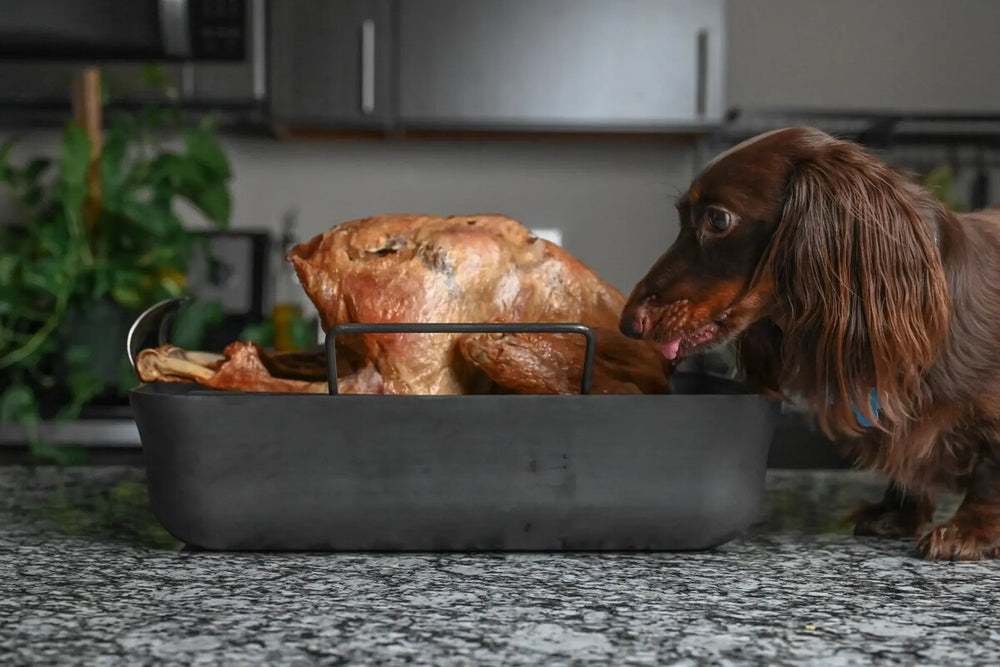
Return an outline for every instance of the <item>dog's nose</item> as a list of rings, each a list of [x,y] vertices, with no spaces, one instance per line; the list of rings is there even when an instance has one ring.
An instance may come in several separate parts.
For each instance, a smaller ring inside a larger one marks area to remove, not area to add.
[[[630,309],[626,308],[620,319],[619,326],[621,333],[630,338],[639,339],[643,337],[646,321],[641,309]]]

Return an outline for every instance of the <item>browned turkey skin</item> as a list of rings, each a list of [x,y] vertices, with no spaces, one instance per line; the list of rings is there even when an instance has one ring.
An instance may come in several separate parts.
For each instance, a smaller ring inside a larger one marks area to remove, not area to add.
[[[592,393],[668,393],[671,365],[649,344],[624,337],[616,327],[626,297],[561,248],[536,237],[515,220],[497,214],[443,218],[423,215],[384,215],[344,223],[292,249],[288,255],[326,330],[343,323],[582,322],[598,332]],[[581,336],[557,334],[367,334],[338,338],[338,385],[341,393],[434,394],[508,393],[575,393],[579,390],[585,344]],[[250,343],[233,343],[220,356],[186,352],[169,346],[143,351],[138,366],[143,381],[194,381],[211,388],[241,391],[327,392],[325,359],[321,349],[295,353],[269,353]]]

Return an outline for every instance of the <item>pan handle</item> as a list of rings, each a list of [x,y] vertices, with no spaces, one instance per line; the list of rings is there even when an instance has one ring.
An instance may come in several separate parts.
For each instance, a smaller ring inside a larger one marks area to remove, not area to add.
[[[584,362],[580,393],[589,395],[595,350],[595,336],[593,330],[584,324],[574,323],[377,323],[348,323],[335,326],[327,332],[325,338],[329,391],[330,395],[338,395],[336,349],[336,336],[359,334],[429,334],[440,333],[463,334],[486,333],[530,333],[553,334],[566,333],[582,335],[586,342]]]
[[[138,375],[136,368],[136,361],[146,336],[154,330],[157,330],[157,345],[163,345],[168,342],[170,326],[180,307],[188,301],[188,297],[184,296],[161,301],[151,306],[138,316],[131,326],[127,335],[126,344],[126,353],[133,370]]]

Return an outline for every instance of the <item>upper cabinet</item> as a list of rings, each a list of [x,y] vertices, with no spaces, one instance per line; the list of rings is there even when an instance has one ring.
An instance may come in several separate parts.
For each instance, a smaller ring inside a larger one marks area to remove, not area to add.
[[[719,121],[723,115],[724,21],[723,2],[712,0],[444,0],[401,0],[399,7],[399,122],[406,127],[507,128],[655,129],[702,125]]]
[[[408,129],[485,130],[679,131],[702,128],[720,122],[724,114],[725,0],[337,0],[285,0],[271,3],[270,89],[273,115],[278,124],[334,127],[375,127]]]
[[[955,3],[938,0],[839,0],[835,2],[804,2],[800,0],[757,0],[728,3],[728,104],[749,109],[774,108],[802,108],[825,111],[864,111],[917,113],[996,113],[1000,108],[1000,86],[996,85],[996,70],[1000,57],[1000,38],[996,37],[1000,20],[1000,3],[996,0],[964,0]]]
[[[391,123],[393,0],[280,0],[269,4],[270,56],[269,77],[272,116],[280,124],[324,127],[381,127]]]

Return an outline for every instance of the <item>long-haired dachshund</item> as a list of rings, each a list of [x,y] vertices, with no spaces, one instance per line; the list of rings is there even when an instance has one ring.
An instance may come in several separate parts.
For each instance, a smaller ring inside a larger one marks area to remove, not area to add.
[[[810,128],[789,128],[760,135],[716,157],[677,202],[681,229],[675,242],[636,286],[622,314],[621,329],[625,334],[657,341],[665,357],[676,358],[732,340],[748,385],[781,398],[796,394],[808,401],[825,433],[838,437],[859,466],[883,471],[891,482],[882,500],[855,512],[856,534],[919,538],[918,551],[927,558],[975,560],[1000,556],[1000,209],[956,215],[905,175],[853,144]],[[947,522],[925,533],[935,508],[934,494],[940,490],[965,491],[963,503]]]

